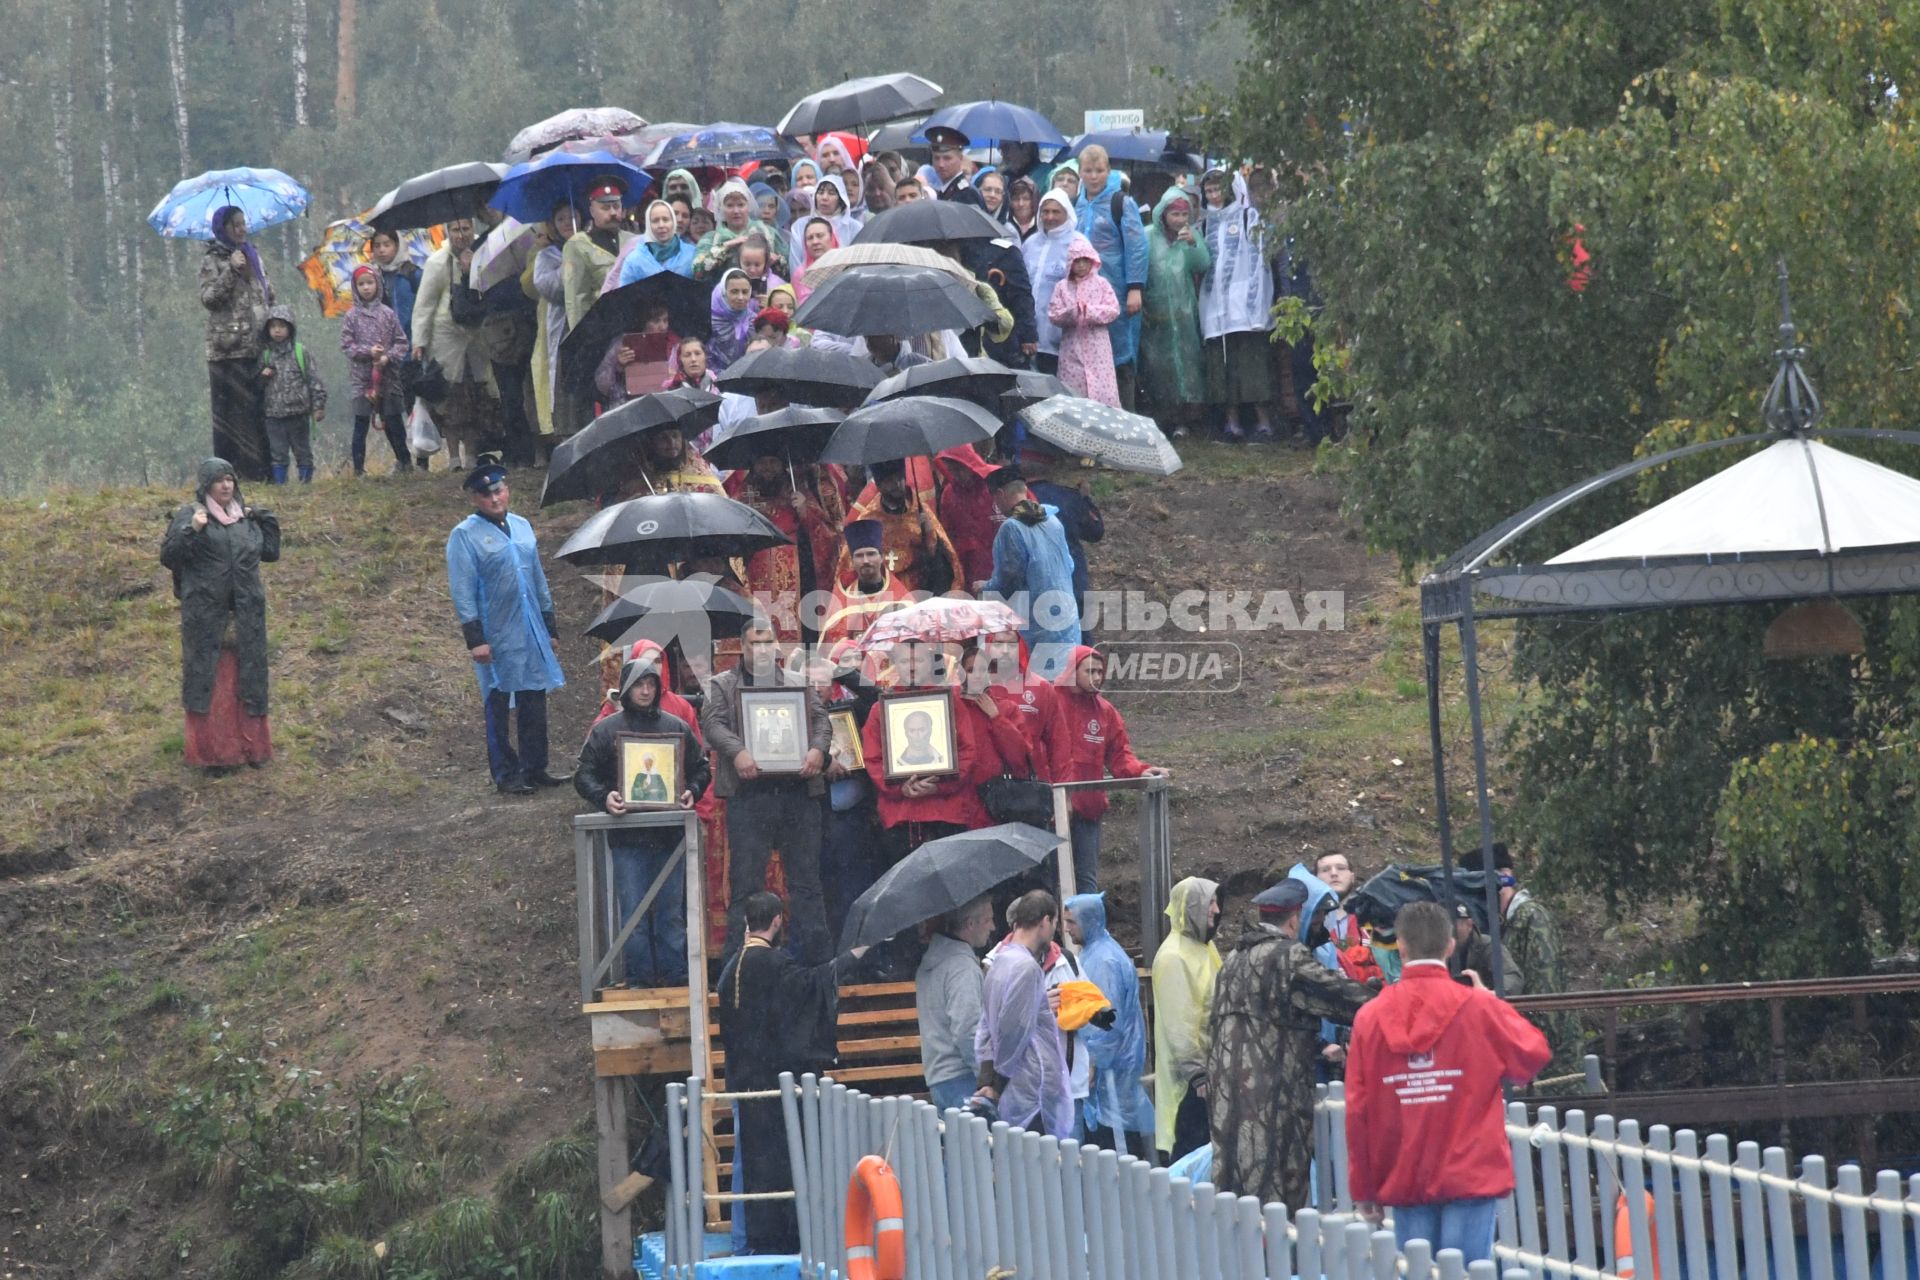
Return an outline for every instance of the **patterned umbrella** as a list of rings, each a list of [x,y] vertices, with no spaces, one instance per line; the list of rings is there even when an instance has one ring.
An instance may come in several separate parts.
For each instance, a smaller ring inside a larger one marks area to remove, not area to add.
[[[505,280],[519,275],[532,255],[538,228],[507,216],[483,238],[475,248],[469,271],[469,285],[482,293]]]
[[[647,121],[630,111],[613,107],[570,109],[528,126],[515,135],[503,158],[509,165],[522,163],[565,142],[603,135],[619,135],[631,133],[646,127]]]
[[[873,622],[856,644],[862,652],[890,649],[906,641],[933,643],[960,643],[991,634],[1018,631],[1023,625],[1019,616],[1005,603],[995,600],[977,600],[948,597],[933,597],[882,615]]]
[[[149,225],[162,236],[212,241],[211,217],[216,209],[230,205],[242,208],[252,231],[288,222],[304,214],[310,201],[307,190],[283,172],[268,168],[237,168],[209,172],[180,181],[148,216]]]
[[[750,161],[783,160],[804,155],[803,150],[768,128],[727,122],[719,122],[661,139],[643,166],[652,169],[715,167],[735,168]]]
[[[1064,453],[1088,457],[1112,469],[1166,476],[1181,469],[1183,462],[1152,419],[1077,396],[1058,395],[1021,410],[1019,416],[1026,424],[1031,435]]]
[[[362,215],[329,223],[322,241],[298,265],[306,284],[319,300],[324,317],[334,319],[344,316],[352,306],[351,275],[356,266],[371,265],[370,240],[373,230]],[[418,266],[444,242],[444,231],[438,227],[401,233],[401,252]]]

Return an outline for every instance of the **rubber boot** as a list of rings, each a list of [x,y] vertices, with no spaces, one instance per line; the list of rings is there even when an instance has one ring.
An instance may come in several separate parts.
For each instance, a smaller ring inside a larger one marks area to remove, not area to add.
[[[301,483],[309,483],[313,480],[315,468],[310,465],[298,467],[298,478]]]
[[[285,485],[288,480],[288,468],[284,465],[270,465],[270,482],[274,485]]]

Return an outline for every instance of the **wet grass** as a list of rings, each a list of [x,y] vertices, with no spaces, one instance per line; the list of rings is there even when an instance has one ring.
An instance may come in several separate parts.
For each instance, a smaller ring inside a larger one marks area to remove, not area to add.
[[[452,627],[440,560],[447,530],[464,509],[451,477],[427,479],[331,479],[275,491],[259,486],[246,495],[282,517],[283,557],[265,568],[276,761],[266,770],[215,780],[183,765],[177,605],[157,551],[167,518],[186,495],[157,488],[62,494],[0,506],[0,556],[10,568],[0,581],[0,682],[16,694],[0,703],[0,750],[11,764],[0,784],[0,850],[23,851],[68,840],[75,831],[120,825],[132,804],[186,811],[225,792],[244,792],[254,812],[310,803],[326,794],[387,794],[408,784],[393,764],[405,732],[379,715],[399,654],[415,664],[405,684],[417,697],[462,690],[468,671],[452,646],[420,646],[421,636],[446,636]]]

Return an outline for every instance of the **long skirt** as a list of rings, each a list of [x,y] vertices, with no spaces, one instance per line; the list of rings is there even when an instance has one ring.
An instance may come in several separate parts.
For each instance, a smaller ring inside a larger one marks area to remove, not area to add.
[[[270,761],[273,755],[269,717],[249,715],[238,694],[238,659],[233,649],[223,649],[219,655],[209,708],[206,713],[185,712],[184,758],[188,764],[205,767],[228,767]]]
[[[213,452],[233,465],[240,481],[266,480],[269,474],[269,447],[265,429],[264,394],[257,357],[208,360]]]
[[[1205,341],[1208,404],[1220,405],[1263,404],[1272,398],[1268,334],[1259,331],[1239,331]]]

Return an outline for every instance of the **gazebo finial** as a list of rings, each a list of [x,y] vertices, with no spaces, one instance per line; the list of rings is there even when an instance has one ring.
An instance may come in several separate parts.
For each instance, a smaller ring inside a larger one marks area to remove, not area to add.
[[[1782,435],[1803,435],[1813,429],[1823,414],[1820,399],[1802,365],[1807,353],[1797,340],[1797,331],[1792,318],[1786,261],[1783,257],[1778,264],[1781,316],[1778,332],[1779,345],[1774,353],[1779,366],[1762,403],[1762,416],[1769,430]]]

